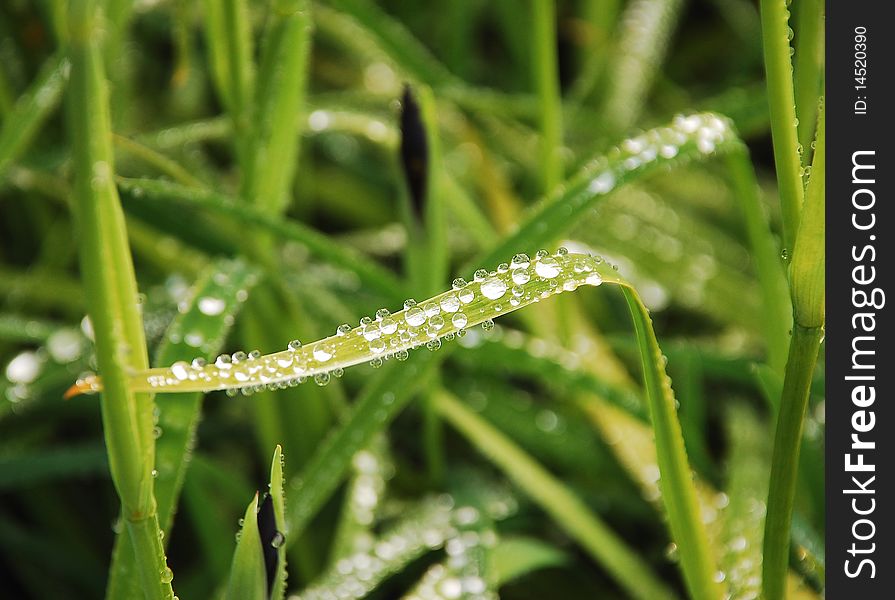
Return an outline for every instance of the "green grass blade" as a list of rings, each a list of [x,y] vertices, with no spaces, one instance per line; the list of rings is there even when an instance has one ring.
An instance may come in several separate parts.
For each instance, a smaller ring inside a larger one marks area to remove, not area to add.
[[[559,85],[559,64],[557,56],[556,23],[556,9],[554,0],[531,0],[532,46],[532,63],[533,77],[539,101],[539,121],[541,137],[540,142],[541,190],[544,195],[548,194],[564,179],[563,174],[562,146],[563,142],[562,123],[562,109]]]
[[[233,198],[212,191],[189,188],[168,182],[149,179],[129,179],[119,178],[119,184],[122,190],[128,194],[125,198],[136,195],[149,200],[164,201],[185,207],[197,208],[225,216],[239,223],[255,226],[280,238],[301,243],[319,257],[356,274],[363,285],[392,301],[399,301],[401,285],[394,275],[350,249],[333,241],[326,236],[298,222],[271,216],[265,212],[240,202]]]
[[[775,371],[783,373],[789,341],[788,332],[792,323],[788,287],[777,246],[761,203],[760,189],[745,145],[740,151],[729,154],[726,158],[731,184],[743,215],[756,275],[762,295],[762,325],[768,350],[768,362]]]
[[[662,500],[667,512],[672,536],[680,551],[682,569],[690,596],[699,600],[717,599],[722,596],[721,587],[715,580],[717,569],[710,551],[706,532],[701,521],[696,492],[676,411],[674,395],[664,367],[664,360],[654,333],[649,313],[633,289],[622,287],[633,319],[640,350],[646,391],[655,438],[661,482]]]
[[[765,527],[763,573],[763,594],[769,600],[778,600],[785,597],[785,584],[789,557],[790,533],[803,428],[812,379],[824,333],[825,286],[825,114],[821,104],[816,146],[802,219],[796,240],[790,275],[794,317],[793,336],[785,372],[772,458]]]
[[[435,398],[435,405],[440,414],[478,449],[500,468],[574,539],[633,597],[645,599],[672,598],[676,596],[649,569],[634,552],[573,493],[514,443],[447,392],[437,392]]]
[[[102,398],[102,415],[112,477],[121,500],[126,524],[130,533],[144,593],[147,598],[173,598],[170,571],[166,565],[155,508],[152,472],[154,468],[153,403],[151,394],[136,394],[129,388],[127,372],[149,366],[142,323],[137,304],[137,291],[122,211],[115,185],[107,88],[97,32],[98,11],[92,2],[71,4],[69,50],[72,64],[68,114],[75,171],[74,211],[78,225],[81,266],[96,343],[97,362],[108,384]]]
[[[233,319],[246,299],[246,293],[258,277],[255,270],[239,261],[219,261],[210,267],[197,283],[186,308],[169,327],[156,354],[156,362],[171,364],[178,361],[191,361],[197,356],[212,361],[223,345]],[[196,432],[201,410],[202,393],[184,395],[158,394],[155,399],[158,409],[157,438],[155,447],[156,463],[155,493],[159,521],[162,531],[170,534],[176,507],[194,445]],[[128,533],[125,529],[116,540],[109,577],[107,599],[128,598],[140,593],[131,574],[136,569],[133,554],[128,551]]]
[[[722,155],[740,148],[741,144],[727,119],[708,113],[677,117],[667,126],[656,128],[623,142],[607,154],[591,161],[565,184],[543,199],[526,214],[514,233],[503,238],[500,243],[475,261],[479,264],[493,264],[517,251],[549,245],[569,231],[596,202],[616,188],[654,173],[665,167]]]
[[[275,450],[271,465],[270,483],[269,488],[277,529],[281,536],[275,539],[274,545],[277,549],[278,560],[270,595],[270,600],[284,600],[287,584],[287,569],[285,545],[284,546],[285,537],[288,533],[285,515],[285,498],[283,469],[285,465],[281,447],[277,446]]]
[[[242,527],[234,553],[229,581],[225,595],[225,600],[267,600],[267,582],[257,520],[259,497],[257,492],[248,506],[242,521]]]
[[[46,61],[35,80],[25,93],[18,98],[0,128],[0,178],[5,174],[6,167],[22,153],[43,123],[59,104],[68,78],[70,62],[62,53],[58,53]]]
[[[244,177],[242,184],[244,194],[248,200],[272,214],[280,214],[288,204],[290,187],[295,170],[300,132],[298,126],[305,121],[304,115],[305,93],[310,48],[311,28],[310,2],[306,0],[279,0],[273,4],[268,30],[262,42],[262,54],[255,95],[256,117],[253,156],[254,166]]]
[[[251,178],[250,170],[254,167],[252,154],[253,142],[252,134],[254,79],[255,80],[250,15],[246,0],[205,0],[205,33],[210,55],[213,78],[219,98],[231,117],[235,138],[235,145],[238,162],[243,170],[243,177]]]
[[[789,39],[789,11],[785,0],[761,0],[760,5],[763,47],[774,153],[783,222],[784,249],[789,253],[792,249],[798,229],[804,195],[798,141],[796,113]]]

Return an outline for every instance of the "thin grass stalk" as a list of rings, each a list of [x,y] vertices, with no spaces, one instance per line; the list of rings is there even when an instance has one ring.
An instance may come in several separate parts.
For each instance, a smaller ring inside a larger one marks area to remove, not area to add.
[[[69,53],[72,61],[68,116],[76,177],[73,208],[78,227],[82,274],[95,336],[97,362],[108,383],[101,400],[103,424],[112,478],[121,500],[124,521],[132,543],[144,593],[150,599],[173,598],[170,571],[167,567],[160,537],[153,488],[154,450],[152,394],[135,394],[128,386],[128,373],[149,367],[142,322],[138,307],[137,290],[122,210],[115,185],[108,96],[97,25],[99,14],[93,2],[72,2],[70,8]]]
[[[801,159],[799,153],[795,100],[790,53],[789,11],[785,0],[761,0],[760,7],[763,47],[774,154],[782,213],[784,250],[789,254],[792,250],[798,230],[804,195],[804,190],[801,172]]]
[[[812,173],[806,193],[806,205],[796,242],[790,276],[791,281],[794,319],[793,336],[784,378],[772,458],[765,527],[763,570],[763,592],[766,600],[780,600],[784,598],[789,554],[792,513],[795,496],[802,434],[812,378],[824,333],[825,289],[825,214],[825,113],[821,104]]]
[[[777,373],[782,373],[785,365],[789,341],[788,332],[792,323],[791,312],[786,276],[781,263],[776,243],[770,231],[768,220],[761,203],[760,190],[746,145],[725,157],[732,187],[743,215],[752,258],[762,297],[763,311],[762,324],[768,351],[768,363]]]
[[[539,102],[539,124],[541,136],[540,144],[541,188],[545,195],[563,180],[562,153],[562,110],[559,83],[556,34],[556,9],[554,0],[533,0],[532,51],[533,77]]]
[[[632,287],[621,286],[630,310],[641,355],[645,387],[657,452],[657,460],[661,478],[660,487],[673,539],[680,551],[680,561],[686,585],[691,597],[700,600],[718,599],[722,597],[721,587],[715,578],[716,564],[709,547],[707,534],[701,520],[694,479],[687,457],[670,381],[664,370],[664,359],[654,333],[649,312]]]

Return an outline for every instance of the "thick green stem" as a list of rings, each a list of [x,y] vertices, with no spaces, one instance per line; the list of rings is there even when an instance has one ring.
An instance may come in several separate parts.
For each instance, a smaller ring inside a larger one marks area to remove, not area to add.
[[[804,418],[808,401],[811,380],[823,334],[822,328],[806,328],[797,324],[794,326],[776,431],[771,469],[764,540],[763,569],[763,592],[766,600],[782,600],[785,596],[785,585],[788,566],[792,512],[796,489],[798,465]]]
[[[562,122],[556,42],[556,20],[554,0],[532,0],[533,4],[533,59],[534,79],[539,100],[539,118],[541,137],[540,155],[542,192],[547,195],[563,178],[563,173],[561,149],[562,145]]]
[[[765,528],[763,570],[763,589],[766,600],[776,600],[784,598],[786,573],[788,565],[790,530],[796,487],[803,426],[813,374],[824,333],[825,308],[825,111],[821,103],[812,173],[806,193],[806,205],[796,241],[790,276],[795,324],[785,373],[773,451]]]
[[[801,161],[798,150],[797,123],[790,51],[788,18],[789,13],[784,0],[761,0],[762,36],[774,154],[782,212],[784,247],[790,253],[794,244],[804,197],[802,177],[800,173]]]
[[[125,523],[130,534],[146,598],[173,598],[158,527],[152,477],[154,466],[153,402],[150,393],[136,394],[129,388],[129,373],[148,368],[148,360],[134,274],[123,215],[115,185],[108,96],[97,24],[98,14],[93,2],[72,2],[70,8],[69,52],[71,59],[71,85],[68,101],[68,114],[75,174],[73,211],[78,227],[82,276],[95,336],[97,363],[106,383],[101,402],[104,431],[112,478],[121,500]]]

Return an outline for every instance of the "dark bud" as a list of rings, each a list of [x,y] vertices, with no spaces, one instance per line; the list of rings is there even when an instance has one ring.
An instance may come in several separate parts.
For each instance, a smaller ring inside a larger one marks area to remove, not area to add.
[[[278,548],[283,544],[283,534],[278,530],[272,500],[270,494],[265,494],[257,512],[257,521],[266,573],[267,581],[268,597],[271,593],[276,576],[279,556]]]
[[[409,85],[405,85],[402,100],[401,127],[401,158],[412,211],[418,222],[422,222],[427,190],[427,181],[429,158],[429,153],[425,129],[420,108]]]

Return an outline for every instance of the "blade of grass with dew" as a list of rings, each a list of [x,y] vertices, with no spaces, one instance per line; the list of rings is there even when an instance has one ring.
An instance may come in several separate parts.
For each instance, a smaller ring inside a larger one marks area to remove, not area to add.
[[[96,343],[97,362],[108,384],[101,401],[104,430],[112,477],[121,500],[126,524],[130,534],[143,590],[147,598],[172,599],[171,572],[167,566],[153,496],[154,445],[152,416],[153,402],[150,393],[136,393],[129,388],[127,371],[146,368],[148,360],[142,324],[137,305],[137,289],[126,236],[123,214],[115,186],[107,88],[97,32],[98,10],[91,1],[70,6],[69,50],[71,73],[68,114],[76,177],[74,199],[74,211],[78,227],[82,271]]]
[[[349,249],[334,242],[324,235],[296,221],[280,219],[258,209],[244,204],[231,197],[206,190],[191,189],[168,182],[150,179],[131,179],[119,178],[119,185],[124,192],[141,194],[143,198],[155,201],[163,201],[203,209],[270,232],[277,237],[298,242],[304,245],[313,253],[325,260],[354,273],[364,285],[392,301],[398,301],[401,287],[396,277],[383,268]]]
[[[790,530],[803,428],[811,382],[824,332],[825,312],[825,113],[821,103],[815,152],[801,222],[796,239],[790,272],[794,327],[785,374],[773,449],[765,528],[762,590],[767,600],[778,600],[785,597],[785,586],[789,555]]]
[[[622,288],[630,309],[640,350],[646,392],[655,439],[661,484],[662,500],[667,512],[672,536],[681,553],[681,566],[690,596],[699,599],[721,598],[721,587],[715,578],[717,571],[700,515],[692,473],[688,462],[680,425],[677,417],[673,390],[664,367],[664,360],[654,333],[649,312],[632,288]]]
[[[267,582],[258,524],[259,495],[257,491],[253,499],[249,504],[244,516],[241,520],[242,526],[234,553],[228,585],[224,596],[226,600],[267,600]]]
[[[23,95],[18,98],[0,128],[0,178],[5,174],[6,167],[23,152],[39,129],[41,125],[59,105],[68,77],[70,65],[69,59],[61,53],[57,53],[44,64],[35,80]]]
[[[633,597],[646,599],[673,598],[675,594],[658,580],[632,549],[628,548],[583,502],[534,460],[496,429],[447,392],[442,391],[435,394],[437,409],[444,418],[501,469],[544,510],[604,568]]]
[[[212,359],[222,347],[231,323],[258,277],[257,271],[240,261],[221,260],[210,266],[196,284],[189,303],[169,327],[156,354],[156,363],[167,364],[189,361],[199,362]],[[176,507],[192,452],[201,411],[202,393],[196,392],[186,395],[157,394],[155,400],[158,411],[158,420],[153,434],[158,435],[155,446],[156,466],[155,493],[159,523],[163,532],[170,534]],[[133,554],[129,550],[128,530],[123,530],[116,540],[108,583],[107,600],[132,598],[140,593],[131,574],[136,570]]]
[[[300,597],[306,600],[323,600],[332,596],[334,590],[346,590],[350,598],[363,598],[388,577],[403,570],[406,566],[432,550],[441,547],[453,532],[451,504],[427,497],[411,506],[400,520],[389,528],[378,538],[370,549],[339,560],[310,586],[300,592]]]
[[[384,433],[376,435],[368,447],[355,454],[351,463],[352,475],[346,491],[340,516],[330,553],[331,562],[348,557],[364,549],[372,538],[376,514],[380,508],[386,488],[386,476],[393,468],[387,448],[388,444]]]
[[[299,136],[298,123],[304,123],[305,99],[311,32],[311,10],[309,0],[278,0],[272,4],[270,19],[262,43],[262,53],[255,94],[256,116],[253,155],[254,167],[243,174],[242,194],[250,202],[272,214],[281,214],[288,203],[288,191],[295,171]]]
[[[553,0],[531,0],[532,48],[532,62],[533,78],[539,101],[540,153],[540,181],[542,194],[547,195],[564,179],[563,174],[562,148],[563,140],[562,110],[559,84],[556,31],[556,8]]]
[[[458,277],[452,289],[393,314],[383,308],[376,311],[376,320],[366,316],[358,327],[340,327],[336,334],[306,345],[292,344],[285,350],[265,355],[240,357],[234,362],[230,359],[203,366],[183,365],[159,367],[132,374],[129,383],[135,391],[176,392],[247,389],[253,391],[272,389],[313,376],[321,384],[328,382],[331,371],[394,355],[401,359],[411,350],[424,344],[433,351],[441,347],[442,338],[452,339],[462,330],[480,324],[488,328],[493,326],[493,318],[538,302],[553,295],[578,289],[581,285],[598,286],[605,282],[624,284],[617,272],[598,257],[561,251],[552,256],[540,250],[534,260],[523,254],[518,254],[512,259],[513,268],[504,262],[492,274],[483,269],[476,271],[472,284]],[[94,375],[78,380],[73,392],[96,392],[102,388],[102,381]]]
[[[760,0],[764,60],[766,74],[773,146],[782,214],[784,251],[790,255],[796,239],[804,195],[804,190],[801,173],[801,159],[799,154],[796,112],[789,42],[792,30],[788,27],[789,11],[785,0]]]
[[[492,264],[521,249],[534,248],[550,244],[568,231],[595,202],[621,185],[640,179],[666,167],[685,164],[691,161],[720,156],[738,149],[741,145],[728,119],[708,113],[677,117],[667,126],[655,128],[633,138],[624,141],[606,155],[593,159],[573,177],[528,211],[516,230],[475,261],[480,264]]]
[[[767,467],[770,457],[765,427],[752,411],[743,406],[733,405],[728,409],[724,419],[730,442],[728,454],[728,479],[725,491],[730,499],[730,503],[725,511],[721,542],[723,551],[721,565],[732,594],[736,597],[747,597],[752,593],[757,598],[761,591],[761,552],[765,513],[764,500],[767,490]]]
[[[627,6],[621,18],[613,55],[608,64],[606,80],[608,86],[600,114],[610,121],[615,131],[625,131],[637,122],[654,79],[660,68],[672,34],[677,24],[683,4],[682,0],[636,0]]]
[[[252,147],[253,142],[252,133],[254,78],[255,80],[250,15],[246,0],[205,0],[204,5],[205,10],[204,21],[206,41],[209,49],[211,68],[217,94],[230,116],[233,126],[237,161],[243,171],[243,177],[252,178],[249,173],[253,166]]]

